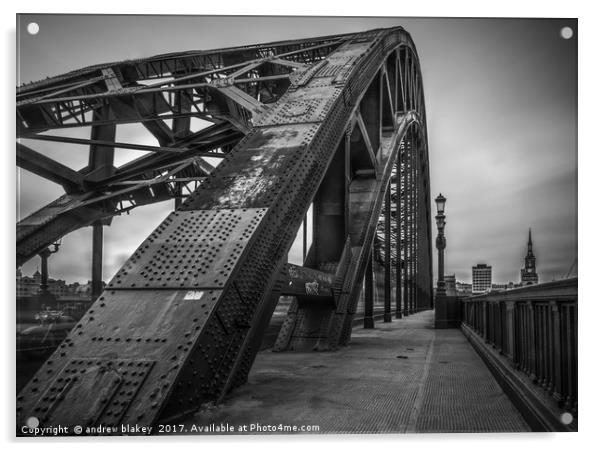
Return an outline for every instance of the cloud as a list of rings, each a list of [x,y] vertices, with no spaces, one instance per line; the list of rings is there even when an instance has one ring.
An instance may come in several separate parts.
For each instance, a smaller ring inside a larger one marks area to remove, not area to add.
[[[80,16],[75,23],[69,15],[30,16],[41,25],[40,39],[24,37],[19,56],[21,81],[38,79],[91,64],[199,48],[215,48],[400,25],[406,27],[417,46],[424,79],[429,137],[431,194],[444,193],[448,199],[446,271],[468,282],[472,265],[483,260],[492,265],[494,281],[517,280],[525,252],[528,227],[532,227],[541,280],[548,280],[572,264],[576,250],[576,89],[576,40],[561,40],[558,30],[566,24],[576,29],[576,21],[551,19],[481,19],[238,17]],[[135,209],[130,216],[117,217],[105,231],[105,278],[110,277],[174,205],[169,203]],[[60,252],[51,258],[51,273],[70,279],[88,280],[91,243],[89,228],[66,236]],[[22,171],[19,188],[18,213],[21,218],[61,195],[61,188]],[[87,153],[79,146],[37,142],[38,149],[77,169],[87,164]],[[146,144],[157,143],[140,125],[118,126],[118,140]],[[135,151],[116,151],[116,165],[143,154]],[[298,241],[291,252],[298,257],[300,250]],[[224,33],[233,29],[246,30],[240,33]],[[26,268],[36,270],[34,260]]]

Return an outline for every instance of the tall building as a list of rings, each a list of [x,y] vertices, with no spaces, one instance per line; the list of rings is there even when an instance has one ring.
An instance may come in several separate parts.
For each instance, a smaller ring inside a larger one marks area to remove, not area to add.
[[[492,267],[486,264],[480,263],[472,267],[472,293],[475,294],[479,293],[483,293],[491,291],[492,285]]]
[[[521,269],[521,285],[530,285],[538,283],[538,275],[536,272],[536,258],[534,255],[532,248],[532,242],[531,229],[529,228],[528,246],[527,253],[525,257],[525,267]]]

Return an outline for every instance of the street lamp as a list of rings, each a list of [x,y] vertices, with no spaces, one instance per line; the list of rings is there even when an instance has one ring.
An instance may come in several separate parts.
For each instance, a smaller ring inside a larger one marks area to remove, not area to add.
[[[51,254],[57,253],[61,244],[61,238],[58,241],[52,244],[54,249],[46,248],[42,250],[39,254],[41,261],[41,278],[39,298],[46,301],[53,301],[54,297],[48,290],[48,259]]]
[[[446,198],[440,193],[438,197],[435,200],[437,206],[437,210],[438,214],[443,214],[446,201]]]
[[[438,277],[436,294],[438,298],[440,296],[445,296],[446,293],[444,277],[444,256],[443,252],[446,246],[446,240],[444,236],[445,218],[444,211],[446,198],[440,194],[435,200],[437,207],[436,223],[438,231],[438,234],[436,240],[436,247],[438,250]]]

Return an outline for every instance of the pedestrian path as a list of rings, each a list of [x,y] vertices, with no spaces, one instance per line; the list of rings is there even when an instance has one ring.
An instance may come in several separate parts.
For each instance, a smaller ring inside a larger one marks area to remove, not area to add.
[[[437,330],[433,328],[433,311],[427,311],[388,323],[377,323],[375,329],[355,328],[350,345],[336,352],[276,353],[266,350],[258,354],[247,384],[233,391],[219,407],[208,406],[186,420],[187,429],[194,424],[198,428],[223,426],[236,433],[270,433],[300,432],[339,433],[487,432],[518,432],[530,430],[520,414],[503,392],[485,365],[458,329]]]

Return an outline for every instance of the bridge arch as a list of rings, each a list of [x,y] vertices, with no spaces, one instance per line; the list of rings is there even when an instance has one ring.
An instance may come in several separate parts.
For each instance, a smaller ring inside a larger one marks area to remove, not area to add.
[[[18,397],[19,423],[33,414],[42,418],[41,424],[123,423],[152,424],[194,411],[204,402],[221,400],[227,392],[245,381],[279,297],[286,292],[296,297],[275,345],[278,350],[305,349],[333,350],[348,342],[364,278],[382,251],[385,267],[385,300],[391,303],[393,277],[399,316],[432,307],[431,230],[427,130],[420,67],[411,37],[400,26],[300,44],[302,48],[328,51],[305,62],[299,51],[289,60],[286,50],[260,61],[252,51],[223,76],[211,81],[210,93],[202,101],[214,104],[210,112],[229,123],[225,140],[240,139],[190,196],[158,226],[117,273],[104,292]],[[287,86],[279,85],[262,97],[258,87],[255,98],[235,86],[237,77],[257,78],[254,68],[275,61],[296,71],[287,74]],[[303,268],[286,264],[287,254],[310,205],[314,208],[314,247],[308,250]],[[206,151],[201,145],[209,133],[197,137],[147,124],[165,148],[178,136],[187,136],[189,145],[173,163]],[[70,198],[87,195],[86,184],[71,174],[62,178]],[[44,101],[33,99],[20,111],[30,132]],[[66,224],[59,214],[47,241],[85,223]],[[31,256],[45,240],[30,238],[22,257]],[[177,77],[178,89],[197,76],[191,74]],[[122,67],[121,83],[137,71]],[[114,115],[109,104],[102,117]],[[156,161],[146,160],[140,163],[150,168]],[[94,139],[94,145],[108,145],[104,140]],[[204,89],[192,84],[187,90]],[[136,171],[135,163],[126,170]]]

